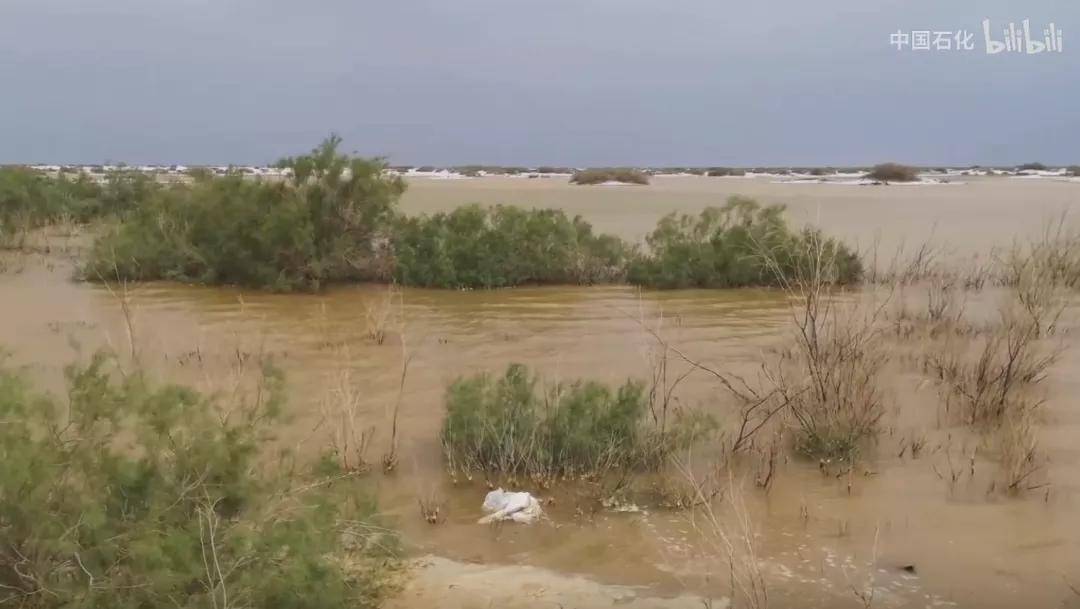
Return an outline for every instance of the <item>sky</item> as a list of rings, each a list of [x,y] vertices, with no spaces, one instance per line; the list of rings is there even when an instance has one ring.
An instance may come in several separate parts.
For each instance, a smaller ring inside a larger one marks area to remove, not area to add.
[[[1076,164],[1080,162],[1080,8],[1078,0],[775,0],[438,0],[0,0],[0,163],[70,163],[259,164],[308,150],[332,132],[342,135],[347,152],[388,157],[392,164],[427,164],[724,166],[869,164],[888,160],[923,165]],[[990,18],[995,39],[1002,40],[1001,28],[1028,18],[1038,38],[1052,20],[1062,32],[1062,52],[986,54],[982,20]],[[972,32],[973,51],[891,47],[891,33],[922,31]]]

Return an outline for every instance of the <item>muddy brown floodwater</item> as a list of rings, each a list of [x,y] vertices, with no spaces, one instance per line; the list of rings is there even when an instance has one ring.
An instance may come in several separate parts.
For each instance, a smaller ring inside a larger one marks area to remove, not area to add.
[[[788,328],[788,303],[776,292],[754,290],[645,292],[623,287],[553,288],[463,292],[406,290],[402,310],[411,360],[400,413],[400,462],[395,475],[372,474],[381,506],[404,533],[418,566],[392,607],[701,607],[704,598],[721,607],[730,593],[726,560],[696,531],[688,513],[649,507],[584,516],[559,502],[549,507],[550,521],[533,526],[482,527],[475,524],[486,488],[477,482],[452,485],[446,477],[438,440],[445,386],[457,376],[483,370],[501,372],[510,361],[530,364],[550,378],[590,378],[611,382],[647,377],[649,343],[637,321],[664,315],[666,336],[683,352],[727,370],[752,373],[763,352],[782,344]],[[1070,333],[1066,351],[1043,388],[1048,397],[1038,424],[1049,487],[1014,498],[986,492],[999,465],[976,450],[973,474],[950,486],[941,475],[951,467],[965,467],[979,440],[942,422],[939,392],[918,375],[896,364],[889,369],[885,431],[852,480],[822,475],[816,463],[784,458],[768,495],[748,484],[743,494],[774,607],[863,606],[851,591],[873,581],[875,607],[1059,607],[1077,600],[1068,586],[1080,584],[1080,351]],[[294,414],[281,440],[317,454],[340,423],[332,407],[334,392],[347,382],[360,396],[360,421],[377,429],[369,457],[375,461],[387,446],[388,409],[396,399],[402,348],[395,328],[381,346],[367,338],[368,317],[385,300],[385,287],[336,288],[319,295],[288,295],[155,283],[130,290],[135,346],[142,362],[161,376],[226,391],[252,354],[272,355],[289,376]],[[883,248],[923,241],[928,235],[964,256],[1035,233],[1050,218],[1080,201],[1080,184],[1000,178],[937,186],[872,187],[774,184],[758,179],[657,178],[649,187],[574,187],[550,180],[500,179],[414,182],[402,205],[410,212],[441,210],[472,202],[551,206],[582,214],[600,229],[639,238],[668,210],[696,211],[735,192],[789,205],[796,220],[816,219],[831,232],[866,245],[879,240]],[[55,253],[19,257],[0,277],[0,342],[47,387],[58,389],[62,366],[102,345],[128,352],[128,328],[116,297],[102,286],[71,282],[71,265]],[[678,393],[680,402],[729,417],[731,405],[708,379],[697,376]],[[433,493],[445,499],[446,523],[431,527],[418,516],[417,497]],[[897,456],[906,437],[927,437],[924,457]],[[992,301],[997,296],[990,290],[971,298]]]

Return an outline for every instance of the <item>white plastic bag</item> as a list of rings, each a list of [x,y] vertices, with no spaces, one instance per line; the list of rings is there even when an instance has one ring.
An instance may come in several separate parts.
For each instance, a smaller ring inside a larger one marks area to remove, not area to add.
[[[479,524],[486,524],[494,521],[509,520],[524,524],[531,524],[543,515],[539,501],[528,492],[507,492],[500,488],[488,493],[485,498],[482,507],[483,511],[488,514],[479,520]]]

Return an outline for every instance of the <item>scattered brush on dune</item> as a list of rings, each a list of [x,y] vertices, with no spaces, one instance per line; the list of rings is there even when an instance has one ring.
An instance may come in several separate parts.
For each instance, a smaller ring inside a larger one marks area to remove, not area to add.
[[[641,185],[649,185],[649,176],[645,172],[630,168],[595,168],[575,171],[570,179],[570,184],[585,185],[592,185],[608,183],[619,183]]]
[[[918,180],[918,169],[911,167],[891,162],[876,165],[864,176],[868,179],[875,180],[885,183],[894,182],[912,182]]]

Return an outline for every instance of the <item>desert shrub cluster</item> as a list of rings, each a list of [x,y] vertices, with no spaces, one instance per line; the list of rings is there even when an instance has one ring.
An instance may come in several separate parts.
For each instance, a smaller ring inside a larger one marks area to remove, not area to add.
[[[708,168],[705,175],[709,177],[726,177],[728,176],[737,177],[745,175],[745,170],[736,168],[716,167]]]
[[[616,472],[649,470],[661,466],[674,451],[684,448],[709,430],[709,421],[690,415],[677,417],[664,428],[651,419],[648,398],[643,384],[630,380],[615,389],[591,380],[545,384],[525,366],[512,363],[502,376],[483,374],[457,380],[447,390],[442,439],[450,471],[467,473],[475,471],[498,475],[531,477],[537,479],[592,477]]]
[[[639,285],[663,288],[727,288],[753,286],[780,286],[780,276],[792,274],[798,266],[808,264],[809,243],[819,244],[832,261],[829,279],[840,284],[856,283],[862,276],[862,265],[857,253],[839,241],[825,238],[815,229],[793,230],[786,223],[783,206],[763,206],[751,199],[733,196],[724,207],[705,209],[697,216],[674,212],[661,219],[656,228],[647,238],[648,252],[631,262],[628,275],[630,282]]]
[[[307,155],[282,160],[280,164],[292,170],[291,180],[281,183],[247,180],[238,175],[196,180],[193,184],[158,190],[97,241],[82,271],[87,278],[147,280],[161,279],[270,288],[275,290],[316,289],[328,283],[371,279],[386,273],[380,267],[380,246],[387,242],[397,200],[405,189],[402,179],[385,173],[380,160],[349,157],[337,152],[339,140],[333,137]]]
[[[641,170],[629,168],[594,168],[575,171],[570,178],[571,184],[586,185],[592,185],[613,182],[642,185],[647,185],[649,181],[649,176]]]
[[[152,179],[140,174],[128,172],[116,172],[107,176],[102,184],[85,174],[71,175],[62,173],[53,179],[25,167],[0,167],[0,246],[17,247],[30,231],[48,225],[62,223],[84,223],[103,218],[119,218],[134,208],[141,202],[147,200],[156,186]]]
[[[618,282],[624,278],[626,261],[633,249],[619,238],[594,232],[590,224],[579,217],[570,218],[560,210],[525,209],[509,206],[482,207],[468,204],[449,213],[403,218],[398,223],[393,235],[394,279],[405,285],[447,288],[494,288],[528,284],[589,284]]]
[[[892,182],[910,182],[918,180],[918,169],[892,162],[876,165],[864,176],[869,179],[880,181],[885,183]]]
[[[19,608],[100,607],[373,607],[385,590],[387,568],[393,564],[395,537],[375,524],[373,503],[346,479],[321,476],[287,456],[268,454],[274,428],[282,416],[284,384],[281,374],[267,367],[260,392],[249,400],[223,402],[178,385],[155,385],[138,374],[117,375],[108,356],[96,356],[89,364],[73,366],[67,370],[67,399],[62,401],[35,391],[18,370],[0,370],[0,587],[0,603]]]
[[[192,283],[234,285],[278,291],[316,291],[331,284],[370,281],[455,289],[512,287],[521,285],[625,283],[657,289],[777,286],[775,273],[768,272],[763,258],[775,258],[785,269],[797,264],[808,240],[820,239],[835,256],[836,282],[846,285],[860,280],[862,268],[856,254],[840,241],[825,239],[815,228],[792,229],[781,206],[764,206],[750,199],[734,196],[725,206],[708,208],[696,216],[674,213],[661,219],[642,246],[595,230],[587,221],[558,210],[468,204],[449,212],[409,217],[398,208],[406,183],[380,159],[355,157],[339,152],[340,139],[332,136],[306,155],[280,160],[286,180],[259,180],[235,171],[221,175],[197,170],[183,183],[160,184],[150,175],[114,171],[99,181],[85,175],[49,177],[26,168],[0,168],[0,237],[11,247],[16,236],[53,223],[101,221],[97,236],[80,265],[79,275],[88,281],[171,280]],[[638,170],[604,169],[578,172],[574,182],[647,181],[648,177]],[[490,167],[478,166],[465,169],[488,172]],[[727,176],[734,170],[713,168]]]

